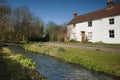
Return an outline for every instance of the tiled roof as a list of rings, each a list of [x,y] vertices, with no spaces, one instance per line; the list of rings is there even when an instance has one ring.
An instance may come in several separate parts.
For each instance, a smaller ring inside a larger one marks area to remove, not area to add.
[[[93,12],[81,15],[74,18],[68,23],[68,25],[73,24],[84,22],[89,21],[96,20],[102,18],[115,16],[120,15],[120,4],[118,4],[113,7],[109,9],[108,8],[100,10]]]

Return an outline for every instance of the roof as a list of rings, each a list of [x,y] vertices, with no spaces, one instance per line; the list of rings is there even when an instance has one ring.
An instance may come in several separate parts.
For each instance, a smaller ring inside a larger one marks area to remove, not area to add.
[[[108,8],[100,10],[93,12],[81,15],[74,18],[68,23],[68,25],[73,24],[84,22],[86,22],[99,19],[107,17],[110,17],[120,15],[120,4],[118,4],[113,7],[109,9]]]

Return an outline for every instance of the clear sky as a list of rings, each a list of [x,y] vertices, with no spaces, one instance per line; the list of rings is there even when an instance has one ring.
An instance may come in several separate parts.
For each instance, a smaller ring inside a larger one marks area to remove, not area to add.
[[[27,6],[33,14],[40,17],[40,19],[41,17],[43,21],[47,23],[47,22],[52,21],[56,23],[57,24],[62,24],[67,23],[72,19],[74,11],[75,13],[76,11],[78,15],[79,15],[93,11],[101,9],[106,8],[106,4],[108,0],[7,0],[9,5],[14,8],[17,7],[23,6]],[[118,0],[114,0],[116,1]]]

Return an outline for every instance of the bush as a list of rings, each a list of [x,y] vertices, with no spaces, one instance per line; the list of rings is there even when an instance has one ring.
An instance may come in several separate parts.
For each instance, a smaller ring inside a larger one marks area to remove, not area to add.
[[[76,40],[72,39],[71,38],[70,42],[78,42]]]
[[[39,47],[42,47],[42,45],[39,45]]]
[[[58,51],[63,52],[65,51],[65,49],[61,47],[60,48],[59,46]]]

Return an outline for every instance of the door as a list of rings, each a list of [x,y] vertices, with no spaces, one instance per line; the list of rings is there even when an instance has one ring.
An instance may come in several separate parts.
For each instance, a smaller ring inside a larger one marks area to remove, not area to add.
[[[85,32],[85,31],[80,32],[82,33],[81,37],[83,38],[81,38],[83,43],[84,42],[86,41]]]

